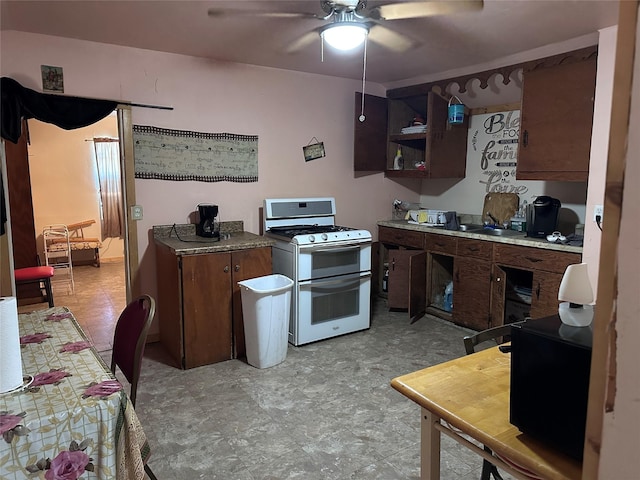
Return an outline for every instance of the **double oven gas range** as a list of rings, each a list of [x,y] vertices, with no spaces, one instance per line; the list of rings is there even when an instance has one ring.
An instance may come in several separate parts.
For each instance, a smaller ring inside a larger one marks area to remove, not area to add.
[[[335,225],[335,198],[320,198],[264,199],[264,233],[276,241],[272,249],[273,271],[287,276],[294,281],[289,329],[289,342],[296,346],[369,328],[370,324],[371,258],[371,235],[369,231]]]

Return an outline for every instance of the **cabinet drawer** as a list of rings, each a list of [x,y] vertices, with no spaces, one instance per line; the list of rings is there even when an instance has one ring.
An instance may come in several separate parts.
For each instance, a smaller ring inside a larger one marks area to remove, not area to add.
[[[380,243],[385,243],[420,249],[424,249],[424,234],[419,232],[395,228],[383,227],[379,227],[378,235]]]
[[[443,235],[431,234],[425,234],[425,250],[443,253],[451,255],[456,255],[457,238]]]
[[[562,252],[526,247],[496,244],[494,247],[494,262],[500,264],[524,268],[532,270],[539,270],[558,273],[563,273],[568,265],[581,262],[581,255],[576,253]]]
[[[457,245],[457,255],[460,256],[473,257],[482,260],[490,261],[492,259],[493,249],[493,242],[487,242],[487,241],[459,238]]]

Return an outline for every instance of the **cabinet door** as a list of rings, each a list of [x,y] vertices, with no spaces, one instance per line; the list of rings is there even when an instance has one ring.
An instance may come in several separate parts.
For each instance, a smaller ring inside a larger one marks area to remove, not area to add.
[[[232,336],[231,255],[227,253],[188,255],[182,257],[182,286],[184,349],[184,367],[188,368],[215,363],[232,358]]]
[[[354,171],[385,171],[387,163],[387,99],[371,95],[365,94],[365,121],[361,123],[359,119],[361,110],[362,93],[356,91],[355,98],[354,125]]]
[[[491,262],[476,259],[469,257],[456,257],[454,264],[453,314],[454,323],[477,330],[484,330],[490,326],[489,320],[491,288]]]
[[[533,271],[532,295],[531,310],[530,316],[533,318],[540,318],[557,314],[559,305],[558,296],[558,291],[563,275],[549,272]]]
[[[388,250],[389,277],[388,284],[388,297],[387,299],[388,307],[392,309],[410,309],[410,302],[417,304],[411,307],[416,310],[421,310],[417,305],[421,300],[423,302],[422,309],[424,311],[425,284],[426,257],[424,251],[397,249]],[[412,273],[412,268],[415,268],[415,273]],[[423,293],[419,294],[422,288]]]
[[[516,176],[517,180],[542,180],[587,181],[589,162],[596,78],[596,58],[588,60],[525,72],[523,76],[523,84],[520,138]]]
[[[272,266],[271,247],[262,247],[253,249],[234,251],[232,254],[233,286],[232,284],[233,298],[233,329],[234,351],[234,358],[241,358],[246,356],[243,317],[242,310],[241,290],[236,282],[267,275],[272,274]]]
[[[449,125],[448,120],[448,101],[431,91],[428,96],[428,125],[426,143],[426,167],[428,174],[428,178],[464,178],[466,173],[466,159],[468,124],[468,116],[466,116],[463,125]]]
[[[181,273],[179,265],[180,259],[168,246],[156,244],[156,274],[158,279],[157,286],[158,290],[156,314],[158,318],[160,340],[163,346],[173,361],[173,365],[179,368],[184,368],[183,360],[184,356],[183,329],[181,299]]]
[[[505,302],[507,273],[499,266],[494,264],[492,267],[491,286],[490,327],[496,327],[504,324],[505,310]]]

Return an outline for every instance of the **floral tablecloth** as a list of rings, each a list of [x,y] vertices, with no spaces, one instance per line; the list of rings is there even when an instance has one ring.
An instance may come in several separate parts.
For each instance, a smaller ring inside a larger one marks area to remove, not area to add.
[[[0,478],[20,480],[32,478],[49,480],[144,479],[144,465],[150,454],[148,443],[132,405],[123,389],[90,343],[70,311],[63,306],[19,315],[19,321],[23,374],[28,377],[29,385],[21,390],[0,395]]]

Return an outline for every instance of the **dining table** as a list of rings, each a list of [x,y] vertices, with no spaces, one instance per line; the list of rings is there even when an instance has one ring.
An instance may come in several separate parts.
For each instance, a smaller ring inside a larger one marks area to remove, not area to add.
[[[144,479],[144,467],[151,453],[144,431],[123,385],[117,380],[78,323],[72,312],[67,307],[55,307],[18,315],[21,360],[24,380],[20,388],[0,395],[0,478],[4,480],[23,480],[29,478],[40,478],[48,480]]]

